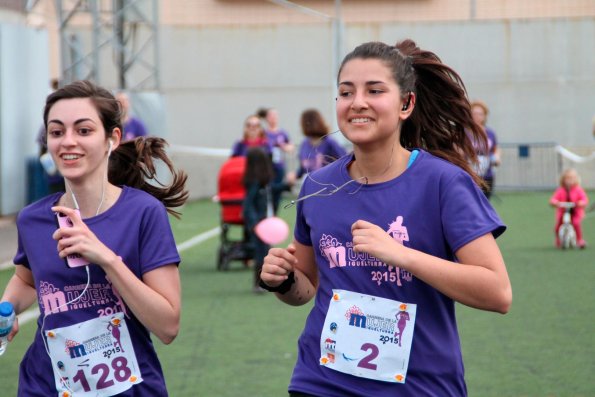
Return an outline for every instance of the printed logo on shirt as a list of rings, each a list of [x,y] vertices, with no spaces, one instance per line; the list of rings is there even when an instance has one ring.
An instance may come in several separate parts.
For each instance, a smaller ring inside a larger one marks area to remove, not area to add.
[[[67,285],[62,289],[55,287],[52,283],[45,281],[40,281],[39,292],[39,306],[45,315],[73,310],[103,306],[98,309],[98,316],[111,315],[120,311],[126,313],[126,309],[122,300],[117,291],[109,281],[106,283],[93,283],[88,286],[86,292],[82,294],[87,284]],[[107,305],[113,306],[103,307]]]
[[[397,321],[390,318],[374,315],[366,315],[359,307],[355,306],[350,307],[345,314],[349,326],[357,327],[381,333],[390,334],[394,334]]]
[[[390,266],[371,255],[364,253],[358,253],[354,251],[352,241],[343,242],[329,234],[323,234],[319,242],[319,249],[322,257],[326,259],[331,269],[341,267],[374,267],[377,269],[371,270],[371,281],[375,282],[379,286],[385,283],[395,283],[401,288],[403,281],[410,282],[414,279],[410,272],[403,270],[398,267]],[[401,244],[410,241],[407,227],[403,224],[404,219],[403,216],[397,216],[395,220],[389,223],[387,232],[393,239]]]

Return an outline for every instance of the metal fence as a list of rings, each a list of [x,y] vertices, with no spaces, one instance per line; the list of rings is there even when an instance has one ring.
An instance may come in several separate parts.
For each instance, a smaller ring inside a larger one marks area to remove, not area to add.
[[[559,178],[563,170],[570,168],[575,168],[581,178],[581,186],[589,191],[595,189],[595,148],[591,146],[583,146],[571,148],[563,147],[553,141],[543,143],[499,143],[501,154],[501,165],[495,169],[496,174],[495,185],[496,190],[508,191],[515,190],[548,190],[556,188],[559,184]]]
[[[500,143],[499,145],[501,152],[501,165],[495,169],[496,175],[495,183],[497,190],[547,190],[555,188],[558,183],[558,177],[562,168],[562,159],[556,150],[557,143]]]

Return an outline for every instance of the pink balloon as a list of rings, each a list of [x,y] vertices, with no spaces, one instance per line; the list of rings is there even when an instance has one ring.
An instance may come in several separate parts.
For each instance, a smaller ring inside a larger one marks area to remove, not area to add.
[[[284,241],[288,236],[289,232],[289,228],[286,222],[282,219],[278,217],[272,216],[274,217],[268,217],[264,219],[257,224],[254,229],[256,234],[261,240],[267,244],[271,245],[275,245],[280,243]]]

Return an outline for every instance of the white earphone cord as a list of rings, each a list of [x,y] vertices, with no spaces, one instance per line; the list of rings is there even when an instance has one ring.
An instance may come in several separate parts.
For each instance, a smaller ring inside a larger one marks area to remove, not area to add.
[[[57,313],[61,308],[78,301],[85,295],[90,285],[90,272],[89,265],[86,265],[85,268],[87,276],[87,281],[84,289],[78,296],[70,301],[63,304],[54,309],[48,314],[44,313],[40,330],[41,337],[47,354],[50,359],[51,365],[56,365],[57,370],[61,370],[57,365],[52,362],[52,357],[44,333],[45,321],[47,317],[55,312]],[[108,167],[106,167],[105,178],[102,182],[102,190],[101,199],[96,211],[95,216],[99,215],[100,210],[103,204],[105,195],[105,187],[108,175]],[[80,210],[79,206],[74,193],[65,178],[65,184],[70,191],[75,209]],[[63,385],[70,393],[74,395],[74,391],[67,385],[64,377],[60,376]],[[109,143],[109,147],[107,159],[109,165],[109,159],[112,149],[112,141],[110,138]]]

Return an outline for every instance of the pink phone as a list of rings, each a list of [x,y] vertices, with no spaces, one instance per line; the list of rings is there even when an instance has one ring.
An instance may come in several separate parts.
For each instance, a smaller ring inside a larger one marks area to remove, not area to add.
[[[67,266],[71,268],[85,266],[90,263],[79,254],[75,253],[67,256],[65,259]],[[55,215],[57,215],[58,227],[72,227],[73,225],[72,221],[64,214],[59,212]],[[74,209],[76,210],[78,214],[78,210]]]

